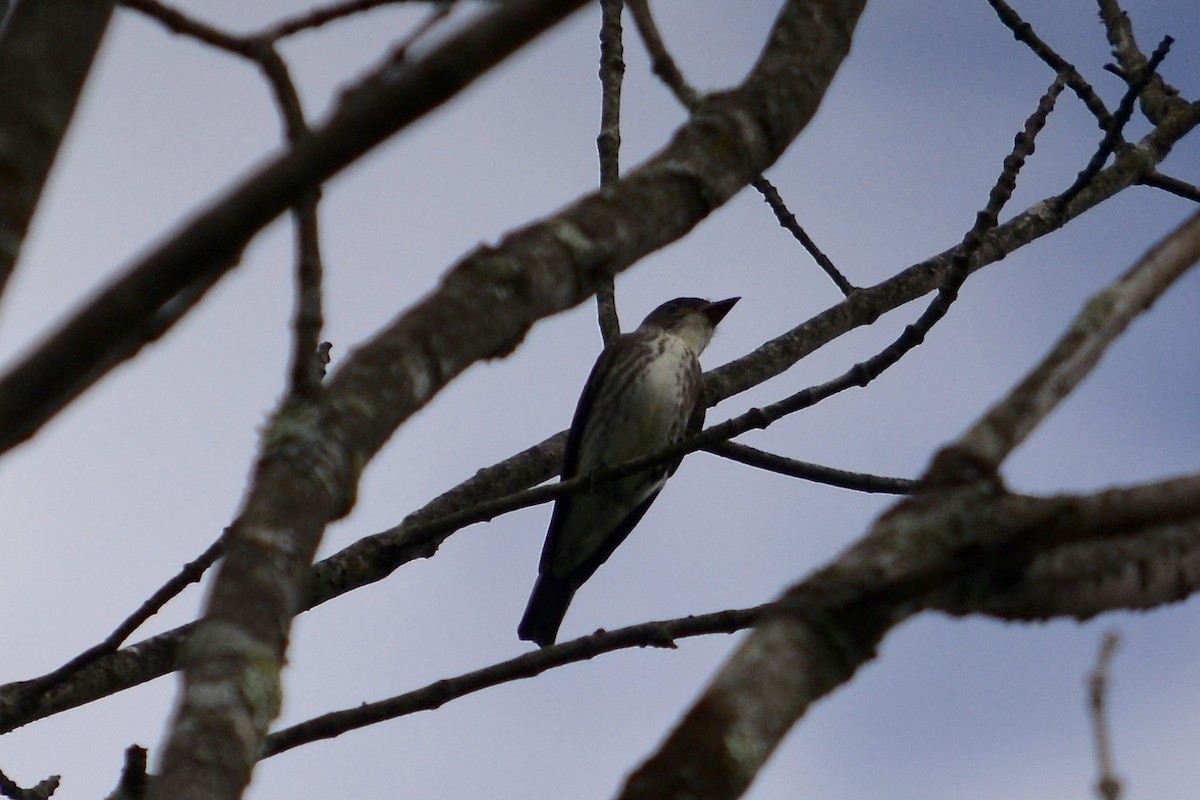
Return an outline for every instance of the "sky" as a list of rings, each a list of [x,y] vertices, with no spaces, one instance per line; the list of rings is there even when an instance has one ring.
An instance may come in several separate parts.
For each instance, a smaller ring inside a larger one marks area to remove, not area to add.
[[[173,331],[99,384],[0,464],[6,555],[0,562],[1,683],[39,676],[106,636],[142,599],[218,536],[238,510],[260,429],[285,386],[291,294],[290,230],[281,220],[257,237],[240,265]],[[802,718],[748,792],[750,799],[1091,797],[1095,775],[1083,685],[1105,630],[1120,632],[1111,699],[1117,767],[1130,797],[1191,798],[1200,776],[1195,601],[1149,612],[1030,626],[924,614],[889,634],[876,659]],[[810,234],[856,285],[869,285],[958,242],[983,204],[1013,138],[1054,76],[1006,31],[983,0],[903,0],[868,4],[850,54],[813,122],[768,174]],[[597,10],[581,12],[327,185],[321,209],[327,284],[327,337],[336,359],[423,296],[461,255],[517,226],[550,214],[597,184]],[[202,203],[279,149],[279,125],[264,84],[250,66],[167,33],[129,10],[117,12],[0,311],[0,370]],[[683,640],[677,650],[618,652],[284,754],[259,765],[247,797],[609,797],[679,718],[741,636]],[[973,277],[932,337],[879,379],[742,439],[784,455],[857,471],[912,478],[1038,360],[1087,299],[1193,211],[1184,200],[1139,187]],[[762,603],[846,549],[892,501],[773,475],[700,454],[688,458],[634,534],[577,595],[562,630],[564,639],[620,625]],[[542,505],[459,531],[430,559],[298,618],[292,635],[282,725],[410,690],[526,652],[514,632],[534,577],[550,508]],[[386,528],[475,472],[566,427],[600,342],[591,302],[538,324],[514,356],[471,368],[403,427],[366,471],[354,514],[328,529],[321,557]],[[1004,467],[1005,481],[1022,492],[1082,491],[1196,471],[1200,274],[1189,275],[1151,309]],[[644,259],[616,282],[624,327],[678,295],[742,298],[702,358],[711,369],[838,302],[835,289],[748,189],[678,243]],[[158,748],[176,687],[171,676],[0,737],[0,769],[24,786],[61,773],[60,799],[102,797],[115,783],[128,744]],[[735,85],[752,65],[779,4],[695,1],[654,6],[666,41],[691,83],[705,90]],[[420,14],[411,7],[382,10],[293,39],[284,48],[310,118],[320,120],[346,84],[371,66]],[[919,314],[923,301],[897,310],[808,357],[786,374],[708,411],[711,423],[833,377],[877,351]],[[1064,188],[1087,161],[1100,133],[1078,101],[1064,93],[1005,214]],[[629,168],[658,150],[686,115],[653,77],[627,20],[622,166]],[[1123,85],[1101,67],[1111,58],[1093,2],[1013,3],[1115,106]],[[1131,0],[1126,5],[1146,51],[1168,32],[1177,42],[1162,71],[1187,99],[1200,98],[1200,21],[1190,0]],[[304,9],[304,3],[189,0],[179,6],[237,31]],[[138,633],[136,639],[194,619],[204,593],[193,587]],[[1200,182],[1200,142],[1193,133],[1162,166],[1169,175]]]

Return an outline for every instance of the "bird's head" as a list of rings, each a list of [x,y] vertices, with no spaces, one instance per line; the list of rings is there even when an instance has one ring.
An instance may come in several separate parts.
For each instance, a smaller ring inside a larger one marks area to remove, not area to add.
[[[740,298],[736,297],[718,301],[710,301],[699,298],[684,297],[674,299],[662,304],[651,312],[639,326],[639,330],[658,329],[681,337],[698,356],[710,341],[716,326],[721,321]]]

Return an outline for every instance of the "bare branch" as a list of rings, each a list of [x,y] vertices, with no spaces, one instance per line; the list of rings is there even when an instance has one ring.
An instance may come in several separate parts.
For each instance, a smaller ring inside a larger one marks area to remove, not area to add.
[[[683,106],[690,111],[695,111],[703,101],[703,95],[688,84],[666,47],[651,14],[646,0],[630,0],[629,7],[639,34],[651,58],[652,70],[672,92]]]
[[[988,0],[1001,22],[1011,29],[1015,38],[1030,48],[1032,52],[1058,74],[1063,76],[1067,87],[1073,91],[1096,118],[1101,129],[1106,132],[1113,131],[1112,117],[1103,101],[1075,67],[1060,55],[1037,35],[1030,24],[1020,17],[1016,11],[1003,0]]]
[[[332,712],[271,734],[266,740],[263,757],[419,711],[437,708],[451,701],[500,684],[535,676],[547,670],[629,647],[674,647],[679,638],[737,631],[751,625],[767,625],[784,618],[821,628],[845,613],[847,621],[864,612],[865,604],[878,605],[873,613],[881,618],[895,614],[894,624],[927,606],[955,613],[993,613],[1012,588],[991,575],[1004,572],[1011,579],[1016,554],[1024,552],[1029,560],[1044,560],[1069,547],[1086,544],[1125,552],[1175,520],[1184,520],[1194,555],[1175,578],[1185,594],[1200,589],[1200,475],[1187,477],[1082,495],[1043,497],[1004,495],[981,498],[975,489],[966,490],[980,505],[931,510],[917,529],[881,520],[870,534],[840,558],[791,590],[776,603],[649,623],[594,634],[526,654],[381,701]],[[1110,598],[1105,610],[1148,607],[1133,594]],[[1078,616],[1078,611],[1064,603],[1043,617]],[[851,671],[862,665],[871,650],[856,648]],[[820,647],[829,647],[839,632],[825,629]],[[814,673],[801,678],[819,685],[829,676]],[[777,704],[778,696],[762,696],[762,703]],[[950,520],[965,527],[937,528]],[[1159,595],[1153,604],[1179,599]],[[716,790],[698,797],[727,796]]]
[[[639,35],[651,58],[653,71],[672,92],[680,103],[691,112],[698,108],[704,96],[689,84],[666,47],[646,0],[631,0],[630,7]],[[802,228],[796,218],[787,208],[777,189],[763,175],[758,175],[750,184],[760,193],[771,208],[781,226],[792,234],[833,281],[844,295],[848,296],[855,288],[841,273]]]
[[[507,354],[536,319],[574,304],[595,291],[595,278],[616,273],[646,253],[680,237],[778,157],[809,120],[847,51],[863,0],[843,0],[842,7],[793,1],[783,9],[761,58],[742,87],[713,98],[664,151],[602,194],[584,198],[559,216],[508,235],[496,248],[482,248],[455,267],[431,295],[351,354],[314,403],[285,403],[269,424],[244,508],[231,528],[225,560],[213,583],[203,621],[190,639],[179,703],[162,752],[162,772],[151,788],[151,797],[236,797],[246,785],[267,725],[278,713],[281,700],[280,670],[292,617],[301,610],[309,567],[326,525],[352,508],[360,471],[397,428],[457,374],[477,360]],[[522,7],[534,22],[547,11],[545,2],[528,7],[513,1],[485,19]],[[659,210],[661,216],[612,213],[621,207]]]
[[[1164,38],[1143,71],[1138,75],[1136,80],[1131,80],[1106,133],[1089,162],[1079,174],[1073,184],[1058,198],[1057,207],[1060,213],[1100,171],[1107,160],[1124,141],[1122,131],[1131,118],[1134,104],[1142,90],[1155,75],[1155,71],[1170,50],[1173,40],[1169,36]]]
[[[32,788],[26,789],[19,786],[0,771],[0,795],[13,800],[46,800],[54,794],[58,787],[61,779],[56,775],[48,777]]]
[[[0,175],[4,175],[0,201],[0,295],[4,290],[18,258],[46,180],[112,14],[113,0],[63,0],[53,3],[22,2],[0,20],[4,22],[0,42],[0,152]]]
[[[1104,635],[1094,668],[1088,679],[1088,704],[1093,726],[1097,757],[1098,778],[1096,788],[1099,800],[1119,800],[1122,792],[1122,784],[1115,774],[1107,709],[1107,694],[1110,681],[1109,672],[1113,658],[1121,640],[1117,633],[1110,631]]]
[[[1155,71],[1149,68],[1147,59],[1137,44],[1129,17],[1120,7],[1117,0],[1098,0],[1101,18],[1105,26],[1108,38],[1120,65],[1112,70],[1130,84],[1139,84],[1142,110],[1154,125],[1161,125],[1169,115],[1177,114],[1186,103],[1178,95],[1178,90],[1168,84],[1157,74],[1145,75]]]
[[[153,593],[108,636],[103,641],[81,653],[57,669],[33,680],[20,684],[20,694],[12,703],[11,710],[25,713],[50,692],[102,657],[115,652],[133,632],[161,610],[163,606],[190,585],[199,582],[205,573],[223,553],[223,538],[217,540],[195,559],[187,564],[174,576]]]
[[[600,77],[602,89],[600,132],[597,137],[601,187],[610,185],[619,179],[620,119],[620,103],[624,69],[621,16],[624,5],[623,0],[601,0],[602,20],[600,34]],[[596,294],[599,325],[604,343],[612,343],[621,332],[616,303],[614,280],[610,278],[600,281]]]
[[[244,247],[259,230],[317,186],[399,130],[447,100],[520,46],[582,4],[583,0],[516,0],[505,4],[435,48],[421,61],[385,66],[345,95],[335,114],[313,133],[217,198],[174,235],[132,266],[0,380],[0,453],[33,436],[45,422],[103,376],[162,333],[212,285],[235,266]]]
[[[1145,185],[1161,189],[1177,196],[1195,203],[1200,203],[1200,186],[1195,185],[1161,173],[1153,171],[1140,182]]]
[[[314,567],[310,604],[314,605],[384,577],[409,560],[433,554],[441,541],[407,535],[432,518],[539,483],[555,474],[561,462],[562,433],[480,472],[410,516],[392,531],[362,540]],[[855,327],[868,324],[883,313],[935,289],[958,248],[953,248],[835,305],[741,359],[708,374],[708,395],[714,403],[781,373],[801,358]],[[150,680],[175,669],[179,648],[192,629],[189,625],[106,656],[65,685],[41,698],[28,713],[13,714],[13,699],[21,697],[19,683],[0,687],[0,730],[6,730]],[[1198,115],[1191,111],[1175,116],[1127,153],[1123,153],[1071,205],[1070,216],[1082,214],[1153,171],[1153,164],[1166,155],[1173,144],[1195,127]],[[993,230],[971,260],[972,270],[994,263],[1013,251],[1059,228],[1067,221],[1044,212],[1051,200],[1044,200]]]
[[[1200,257],[1200,213],[1197,213],[1151,250],[1118,281],[1093,297],[1047,356],[1010,394],[996,405],[953,446],[937,458],[958,461],[965,458],[986,472],[993,472],[1014,448],[1089,374],[1107,348],[1135,317],[1143,311]]]
[[[166,5],[156,0],[120,0],[121,5],[134,10],[158,22],[169,30],[178,35],[188,36],[218,49],[252,59],[255,42],[250,38],[225,31],[195,18],[175,8]]]
[[[317,7],[300,13],[293,17],[279,21],[257,33],[253,37],[273,42],[298,33],[312,30],[333,22],[370,10],[390,5],[415,2],[415,0],[342,0],[322,7]]]
[[[984,209],[977,214],[976,221],[957,249],[934,298],[915,323],[906,327],[900,336],[880,352],[863,362],[856,364],[840,376],[823,384],[811,387],[763,408],[753,409],[742,416],[708,428],[696,438],[705,443],[731,438],[748,430],[764,428],[787,415],[809,407],[835,394],[856,386],[865,386],[922,343],[928,333],[945,315],[956,298],[960,287],[970,275],[972,259],[984,243],[988,232],[996,227],[999,213],[1011,196],[1017,175],[1029,155],[1033,153],[1036,139],[1063,86],[1061,79],[1056,79],[1039,102],[1037,110],[1028,118],[1022,131],[1015,137],[1013,150],[1005,159],[1002,171],[990,193]],[[691,443],[685,441],[681,447],[692,447]]]
[[[320,196],[320,188],[314,188],[302,196],[292,210],[295,239],[295,305],[289,387],[289,394],[299,397],[313,397],[318,390],[324,373],[313,368],[314,359],[319,357],[320,338],[324,322],[322,281],[324,271],[319,236],[318,207]],[[293,147],[310,134],[300,100],[286,64],[273,45],[264,44],[253,49],[254,55],[271,87],[282,116],[287,140]]]
[[[787,591],[731,656],[658,751],[629,778],[620,796],[623,800],[677,798],[723,800],[740,796],[776,746],[811,704],[851,678],[873,656],[886,633],[953,586],[967,589],[966,577],[987,570],[997,558],[1008,564],[1013,553],[1036,553],[1091,537],[1106,539],[1155,531],[1155,525],[1190,520],[1194,547],[1200,546],[1200,475],[1081,497],[1031,498],[1006,494],[987,481],[922,490],[885,513],[865,536],[834,562]],[[1200,588],[1200,570],[1177,567],[1176,582],[1193,592]],[[967,608],[979,609],[990,595],[971,582],[972,594],[958,595]],[[1138,496],[1159,498],[1154,502],[1122,502]]]
[[[426,538],[421,526],[438,517],[536,485],[558,474],[566,432],[561,432],[494,465],[479,470],[473,477],[436,498],[392,529],[362,539],[313,567],[308,608],[384,578],[407,562],[433,555],[447,534]],[[863,289],[744,357],[706,373],[706,395],[712,405],[784,372],[803,357],[858,326],[869,324],[883,313],[934,290],[957,250],[957,246],[907,269],[873,287]],[[183,626],[105,657],[59,690],[40,698],[26,714],[13,711],[24,706],[20,682],[0,687],[0,733],[162,676],[175,668],[177,653],[193,627]],[[1200,116],[1179,115],[1166,127],[1149,134],[1134,152],[1121,155],[1073,203],[1070,212],[1077,217],[1138,180],[1142,166],[1168,154],[1171,144],[1194,128]],[[1020,247],[1060,228],[1065,218],[1044,212],[1054,200],[1048,197],[992,231],[971,261],[972,271],[997,262]],[[689,441],[697,448],[705,444],[702,438]]]
[[[908,617],[953,595],[962,609],[981,610],[994,587],[1011,588],[1014,567],[1058,545],[1073,545],[1087,539],[1159,533],[1162,526],[1184,522],[1194,536],[1200,532],[1200,475],[1127,489],[1111,490],[1083,498],[1023,498],[1006,493],[993,473],[1016,439],[994,435],[995,425],[979,425],[935,459],[917,492],[880,517],[870,532],[837,561],[789,590],[779,602],[787,611],[764,618],[723,667],[659,750],[628,779],[621,798],[730,798],[740,796],[777,744],[813,702],[850,678],[872,656],[886,632]],[[1200,250],[1199,213],[1111,287],[1083,318],[1096,318],[1084,331],[1100,328],[1114,336],[1125,326],[1112,320],[1129,317],[1156,296],[1182,269],[1180,251]],[[1154,591],[1194,592],[1200,584],[1200,572],[1194,560],[1161,562],[1168,573],[1155,583]],[[1040,419],[1047,404],[1020,389],[996,408],[1011,406],[1010,416],[1018,420]],[[1054,403],[1077,383],[1077,371],[1066,371],[1054,381]],[[1055,360],[1047,359],[1021,384],[1047,384]],[[970,445],[983,456],[953,459],[948,454]],[[1095,593],[1083,590],[1076,607],[1095,608]],[[1001,575],[1004,581],[978,581],[979,575]],[[1145,602],[1145,593],[1133,590],[1138,602]],[[1102,336],[1084,335],[1093,344]]]
[[[834,282],[846,297],[858,289],[847,280],[828,257],[818,247],[789,210],[773,184],[763,176],[758,176],[752,184],[770,206],[781,226],[791,233],[801,244],[809,254]]]
[[[784,457],[738,443],[726,441],[703,446],[702,450],[754,467],[789,476],[862,492],[873,493],[905,494],[914,490],[917,481],[906,479],[851,472]]]
[[[265,740],[262,758],[267,758],[304,744],[335,737],[352,730],[420,711],[437,708],[453,700],[501,684],[532,677],[559,666],[584,661],[602,654],[632,647],[674,647],[678,639],[717,633],[733,633],[750,625],[761,615],[764,606],[684,617],[679,619],[645,623],[612,631],[600,630],[593,634],[540,649],[494,665],[455,677],[439,680],[429,686],[374,703],[365,703],[350,709],[332,712],[273,733]]]

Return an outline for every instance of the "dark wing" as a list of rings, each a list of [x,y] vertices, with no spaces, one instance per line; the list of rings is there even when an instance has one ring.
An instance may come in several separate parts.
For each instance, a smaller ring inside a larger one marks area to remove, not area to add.
[[[562,481],[572,478],[578,474],[578,463],[579,453],[588,419],[591,413],[595,398],[600,394],[599,387],[601,376],[607,372],[609,363],[617,352],[628,346],[628,337],[622,336],[611,345],[605,348],[598,357],[584,385],[573,416],[564,452],[563,467],[561,474]]]
[[[646,498],[642,503],[631,511],[604,539],[600,547],[567,577],[575,588],[587,581],[596,571],[615,551],[623,542],[640,521],[661,491],[661,487]]]
[[[602,546],[570,576],[577,586],[585,581],[614,553],[640,521],[661,491],[661,486],[629,513],[603,542]],[[702,429],[707,407],[704,395],[704,388],[702,372],[697,361],[693,362],[685,377],[690,385],[686,391],[693,396],[693,407],[688,419],[685,430],[676,442]],[[669,477],[675,472],[682,460],[681,456],[668,465],[647,470],[644,474],[648,480],[656,480],[664,474]],[[554,530],[553,519],[550,530]]]
[[[595,362],[579,398],[569,431],[564,453],[561,480],[571,479],[579,473],[579,454],[588,418],[591,413],[595,397],[599,394],[600,381],[615,353],[627,341],[626,337],[621,337],[602,351]],[[559,496],[555,501],[551,519],[539,564],[539,572],[545,573],[549,571],[562,529],[570,509],[573,494]]]

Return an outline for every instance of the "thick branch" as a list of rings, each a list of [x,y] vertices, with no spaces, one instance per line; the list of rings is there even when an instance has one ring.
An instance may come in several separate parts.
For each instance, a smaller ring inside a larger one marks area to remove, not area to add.
[[[1145,310],[1180,276],[1200,258],[1200,213],[1197,213],[1148,253],[1116,282],[1092,298],[1043,361],[1005,398],[988,412],[946,456],[951,457],[965,456],[987,472],[994,471],[1014,448],[1089,374],[1107,348],[1138,314]]]
[[[1132,489],[1112,490],[1087,498],[1022,498],[1005,493],[993,470],[1022,436],[1087,372],[1095,356],[1144,304],[1151,302],[1200,252],[1193,240],[1200,229],[1198,214],[1107,290],[1081,314],[1082,343],[1068,335],[1063,359],[1047,358],[999,408],[1001,421],[978,425],[935,459],[916,494],[894,506],[838,561],[787,591],[779,602],[789,610],[763,620],[726,663],[659,750],[631,776],[620,797],[632,798],[733,798],[741,795],[780,741],[813,702],[847,680],[872,656],[887,631],[934,602],[932,598],[954,584],[968,593],[956,595],[966,608],[1012,577],[1011,565],[1056,545],[1142,532],[1156,533],[1159,526],[1193,522],[1200,514],[1200,475]],[[1165,575],[1146,588],[1154,595],[1165,587],[1195,592],[1200,575],[1189,562],[1163,561]],[[1094,593],[1085,591],[1059,601],[1061,610],[1072,600],[1083,605],[1094,602]],[[989,583],[978,579],[980,573],[1000,576]],[[975,458],[951,458],[967,451]]]
[[[113,10],[113,0],[55,0],[51,2],[19,2],[5,20],[0,41],[0,225],[0,295],[14,267],[43,188]]]
[[[384,578],[409,561],[431,556],[452,531],[427,525],[434,519],[528,488],[554,476],[560,466],[565,433],[561,433],[486,468],[410,515],[395,528],[362,539],[313,567],[308,608]],[[869,325],[881,315],[935,289],[957,251],[956,247],[908,268],[873,287],[863,289],[746,355],[707,374],[707,395],[712,405],[781,374],[802,358],[858,326]],[[1050,213],[1053,197],[1042,200],[989,233],[971,261],[972,270],[995,263],[1017,249],[1053,231],[1154,172],[1154,166],[1200,121],[1200,109],[1192,109],[1174,116],[1129,151],[1123,153],[1071,202],[1067,218]],[[27,708],[23,682],[0,686],[0,733],[168,674],[176,668],[176,655],[192,628],[185,626],[116,652],[82,671],[73,681],[41,696]]]
[[[932,577],[919,606],[959,613],[994,613],[1021,593],[1058,587],[1056,607],[1045,606],[1037,619],[1080,615],[1081,608],[1097,611],[1149,607],[1179,599],[1200,587],[1200,516],[1185,517],[1200,510],[1200,475],[1187,477],[1084,495],[1041,497],[1000,495],[987,501],[996,507],[979,515],[1002,521],[1004,531],[996,535],[989,553],[941,553],[950,562],[947,579]],[[263,758],[305,744],[441,705],[503,683],[534,677],[542,672],[627,647],[674,647],[681,638],[737,631],[769,617],[796,611],[786,598],[781,604],[698,615],[599,632],[533,652],[380,701],[328,713],[271,734],[265,744]],[[1130,558],[1131,552],[1139,549],[1172,567],[1162,571],[1163,581],[1146,581],[1124,593],[1095,593],[1078,578],[1098,568],[1112,568],[1123,557],[1125,574],[1146,569],[1145,559]],[[1045,564],[1063,561],[1061,553],[1083,547],[1091,548],[1092,570],[1077,557],[1066,560],[1077,570],[1070,574],[1046,575]],[[1177,545],[1174,555],[1187,555],[1181,560],[1164,559],[1158,550],[1164,529],[1172,529]],[[827,570],[853,570],[849,553]],[[917,585],[905,586],[906,578],[895,580],[897,591],[918,594]],[[912,561],[912,554],[894,543],[897,555]],[[917,547],[916,533],[906,538],[904,547]],[[1017,569],[1022,556],[1029,569],[1018,577]],[[878,593],[885,598],[892,592],[882,585]],[[1020,581],[1018,590],[1001,578]],[[953,575],[954,568],[978,566]],[[1171,584],[1177,589],[1173,594],[1162,593]],[[1185,521],[1157,524],[1183,517]],[[1009,614],[1005,618],[1030,619]],[[859,587],[871,592],[869,583]]]
[[[399,130],[443,103],[501,60],[582,4],[584,0],[511,0],[439,46],[419,61],[388,65],[348,92],[330,120],[215,200],[166,241],[133,265],[0,380],[0,453],[33,436],[45,422],[95,382],[165,331],[162,321],[183,298],[194,304],[202,293],[235,266],[248,242],[266,225],[323,182]]]
[[[535,320],[579,302],[594,291],[598,281],[682,235],[774,161],[809,120],[847,51],[862,2],[795,2],[786,6],[756,67],[742,87],[711,99],[656,158],[606,191],[583,199],[554,219],[512,233],[496,248],[483,248],[464,259],[427,298],[354,353],[313,402],[285,404],[269,426],[245,506],[230,531],[226,559],[214,581],[203,621],[188,643],[180,703],[163,750],[162,772],[150,791],[153,798],[234,798],[246,785],[268,724],[279,711],[280,673],[291,617],[302,608],[309,563],[326,525],[351,508],[360,470],[404,421],[472,362],[508,353]]]
[[[620,796],[622,800],[649,799],[727,800],[741,795],[779,742],[811,704],[851,678],[872,657],[886,632],[923,609],[948,586],[974,586],[962,578],[991,568],[994,560],[1019,551],[1044,553],[1058,545],[1156,533],[1156,522],[1190,521],[1192,553],[1200,547],[1200,476],[1086,496],[1038,498],[1007,495],[985,481],[916,496],[900,503],[876,522],[869,533],[835,562],[787,591],[777,603],[780,611],[766,616],[726,663],[659,750],[632,775]],[[1174,582],[1191,593],[1200,588],[1200,574],[1194,556],[1188,565],[1171,565]],[[963,611],[978,610],[991,598],[986,589],[973,592]],[[1172,498],[1158,505],[1138,502],[1135,495]],[[1121,508],[1118,522],[1106,519],[1104,514]],[[1131,607],[1117,602],[1108,608]]]

